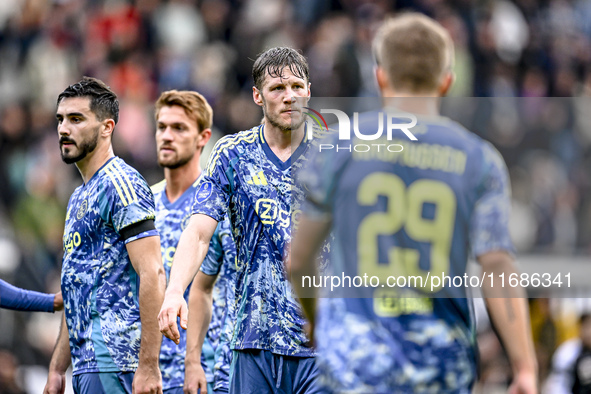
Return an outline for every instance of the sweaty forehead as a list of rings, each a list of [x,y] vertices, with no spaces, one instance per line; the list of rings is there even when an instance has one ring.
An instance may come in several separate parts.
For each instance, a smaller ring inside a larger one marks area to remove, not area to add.
[[[290,70],[289,66],[287,66],[282,69],[280,73],[275,74],[274,71],[276,70],[268,69],[265,72],[265,78],[263,82],[263,87],[270,84],[281,83],[292,83],[296,82],[305,83],[305,79],[302,78],[296,75]]]

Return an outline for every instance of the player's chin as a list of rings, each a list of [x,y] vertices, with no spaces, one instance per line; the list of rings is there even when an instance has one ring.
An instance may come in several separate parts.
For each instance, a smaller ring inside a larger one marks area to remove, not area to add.
[[[289,129],[298,128],[303,122],[303,117],[301,113],[297,112],[287,113],[288,112],[284,113],[284,124],[285,128],[291,128]]]
[[[168,153],[162,154],[164,153],[160,153],[158,157],[158,161],[159,165],[164,167],[168,166],[173,165],[178,161],[175,155]]]
[[[70,145],[66,146],[61,146],[61,155],[64,157],[72,157],[76,155],[75,148],[73,145]]]
[[[80,158],[79,152],[73,150],[75,149],[71,149],[66,148],[61,150],[61,157],[63,161],[67,164],[71,164],[77,162]]]

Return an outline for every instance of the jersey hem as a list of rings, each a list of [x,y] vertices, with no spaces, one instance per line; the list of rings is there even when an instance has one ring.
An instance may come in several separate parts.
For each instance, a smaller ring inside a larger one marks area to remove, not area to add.
[[[251,344],[253,343],[246,343],[239,346],[234,345],[231,350],[238,350],[236,351],[245,350],[262,350],[269,351],[274,354],[285,356],[298,357],[306,358],[307,357],[316,357],[316,352],[310,349],[311,350],[306,351],[300,348],[299,351],[294,351],[289,348],[283,348],[273,347],[275,348]]]
[[[112,367],[100,369],[96,367],[90,367],[77,370],[74,370],[72,373],[74,376],[86,373],[102,373],[123,372],[121,373],[130,372],[135,372],[137,369],[137,365],[136,367],[120,368],[116,367]]]

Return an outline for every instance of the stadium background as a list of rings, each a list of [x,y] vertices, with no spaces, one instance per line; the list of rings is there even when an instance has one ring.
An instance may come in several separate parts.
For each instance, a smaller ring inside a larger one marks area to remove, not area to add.
[[[163,89],[194,89],[204,94],[213,106],[216,136],[251,128],[263,115],[252,102],[250,72],[256,54],[271,46],[287,45],[302,49],[309,61],[313,95],[320,97],[376,96],[370,44],[374,30],[386,13],[408,9],[423,12],[437,19],[450,31],[456,46],[455,61],[456,83],[450,95],[466,97],[504,97],[472,101],[485,103],[472,112],[463,111],[474,131],[494,143],[508,162],[514,194],[514,213],[512,227],[521,260],[535,265],[541,254],[548,264],[587,260],[591,251],[591,132],[586,110],[591,94],[591,0],[392,0],[147,0],[1,0],[0,5],[0,277],[26,289],[53,292],[59,289],[63,226],[68,196],[82,182],[75,167],[63,164],[59,156],[54,116],[56,95],[84,74],[102,78],[120,96],[121,116],[114,135],[115,153],[139,169],[151,184],[163,178],[155,162],[153,103]],[[34,391],[43,381],[58,330],[59,315],[25,313],[0,310],[0,393]],[[541,379],[546,377],[551,354],[563,340],[577,335],[576,316],[591,305],[585,297],[567,300],[542,298],[531,301],[533,330],[539,359]],[[509,377],[509,366],[487,322],[480,324],[479,344],[483,353],[481,382],[489,393],[503,385]],[[500,119],[515,119],[517,107],[526,108],[531,120],[526,128]],[[539,97],[564,97],[549,100]]]

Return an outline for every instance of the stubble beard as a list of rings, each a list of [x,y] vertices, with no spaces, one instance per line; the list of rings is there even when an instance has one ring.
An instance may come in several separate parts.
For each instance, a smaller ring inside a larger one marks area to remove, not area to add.
[[[85,158],[88,154],[93,152],[96,148],[98,144],[99,132],[100,126],[97,126],[93,134],[90,139],[81,142],[79,149],[80,153],[76,156],[72,157],[66,156],[62,147],[60,148],[61,160],[67,164],[72,164],[77,162]]]
[[[185,165],[190,162],[193,158],[194,157],[194,153],[186,157],[182,157],[177,159],[176,161],[168,163],[158,159],[158,163],[161,167],[169,169],[176,169]]]
[[[264,117],[265,115],[265,121],[268,121],[271,126],[277,128],[283,132],[290,132],[293,130],[298,130],[306,119],[302,116],[300,120],[296,123],[291,122],[287,125],[281,123],[276,117],[272,117],[263,107]]]

